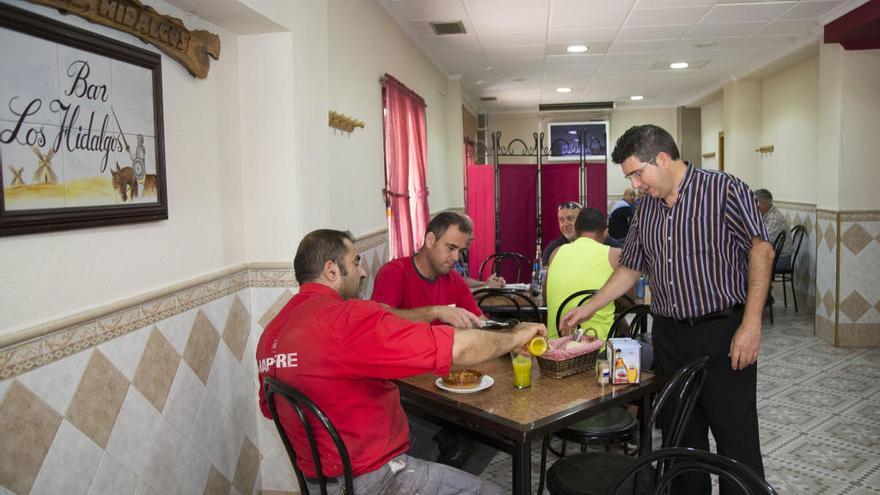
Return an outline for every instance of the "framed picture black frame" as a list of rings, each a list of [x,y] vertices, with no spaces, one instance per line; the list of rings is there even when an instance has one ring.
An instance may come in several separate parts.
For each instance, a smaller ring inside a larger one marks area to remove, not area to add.
[[[163,119],[161,57],[155,53],[24,10],[4,4],[0,4],[0,113],[0,235],[4,236],[162,220],[168,218]]]

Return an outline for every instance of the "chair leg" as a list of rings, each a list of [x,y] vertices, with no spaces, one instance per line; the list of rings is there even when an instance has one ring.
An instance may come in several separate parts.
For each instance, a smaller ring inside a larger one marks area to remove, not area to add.
[[[787,294],[785,282],[785,278],[783,277],[782,283],[784,298],[784,305],[787,309]]]
[[[551,435],[545,435],[542,442],[541,460],[539,478],[538,495],[542,495],[544,487],[546,470],[547,452],[549,447]]]
[[[772,292],[769,292],[767,298],[767,304],[766,304],[769,308],[770,321],[771,325],[774,323],[773,307],[773,303],[774,301],[772,296]]]
[[[791,287],[793,298],[794,307],[797,314],[798,311],[798,305],[797,303],[795,290],[793,282],[793,273],[792,276],[789,280]]]

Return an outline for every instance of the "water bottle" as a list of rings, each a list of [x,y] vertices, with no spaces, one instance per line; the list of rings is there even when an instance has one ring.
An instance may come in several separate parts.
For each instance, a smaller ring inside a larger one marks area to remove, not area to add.
[[[542,290],[542,265],[540,245],[538,245],[533,265],[531,285],[530,287],[532,295],[537,301],[540,298]]]
[[[638,280],[635,286],[635,294],[638,299],[643,299],[645,295],[645,288],[646,280],[643,274]]]

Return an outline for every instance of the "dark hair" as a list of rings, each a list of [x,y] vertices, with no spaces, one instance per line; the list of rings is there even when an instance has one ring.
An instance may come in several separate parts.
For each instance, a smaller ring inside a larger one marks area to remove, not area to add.
[[[660,127],[653,125],[648,124],[630,127],[617,141],[612,154],[612,162],[620,164],[633,155],[643,163],[654,163],[658,153],[665,152],[674,160],[680,159],[680,154],[673,138],[667,131]]]
[[[450,226],[455,225],[464,234],[468,235],[472,234],[473,230],[471,222],[463,216],[457,213],[448,211],[437,214],[429,223],[426,228],[426,233],[433,233],[436,239],[440,238]]]
[[[772,193],[768,190],[763,188],[754,191],[754,195],[757,200],[768,205],[773,206],[773,198]]]
[[[318,278],[322,272],[326,261],[331,260],[338,265],[343,276],[348,274],[344,259],[347,252],[346,239],[353,243],[355,242],[354,236],[348,231],[344,231],[328,229],[320,229],[311,232],[304,237],[300,243],[294,258],[294,271],[297,282],[301,284],[312,281]]]
[[[607,227],[607,220],[604,214],[597,209],[588,207],[581,209],[575,221],[575,229],[578,235],[579,235],[585,232],[602,233]]]

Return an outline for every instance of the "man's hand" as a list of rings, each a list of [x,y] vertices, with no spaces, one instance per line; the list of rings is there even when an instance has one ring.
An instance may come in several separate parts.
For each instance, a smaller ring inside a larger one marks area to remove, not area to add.
[[[529,355],[528,346],[529,341],[536,336],[547,336],[547,330],[545,324],[535,323],[521,323],[514,328],[513,333],[514,340],[516,344],[514,350],[520,354]]]
[[[446,306],[436,306],[436,318],[456,328],[480,328],[480,318],[469,311],[462,308]]]
[[[751,324],[743,321],[735,333],[731,342],[729,356],[731,359],[731,365],[734,370],[741,370],[751,365],[757,360],[761,336],[761,323]]]
[[[493,273],[486,279],[486,286],[489,288],[503,288],[506,284],[506,280],[499,275]]]
[[[581,323],[591,318],[594,314],[595,310],[590,309],[591,307],[588,303],[567,312],[561,319],[559,327],[560,335],[566,335],[568,334]]]

